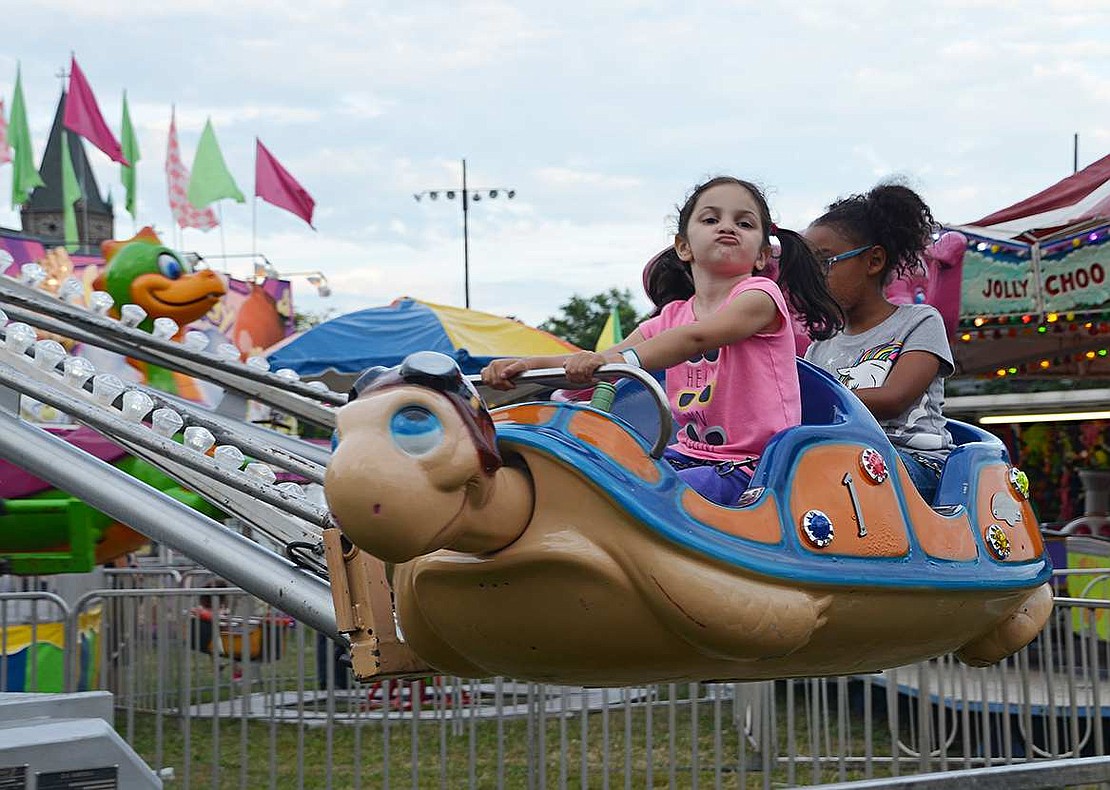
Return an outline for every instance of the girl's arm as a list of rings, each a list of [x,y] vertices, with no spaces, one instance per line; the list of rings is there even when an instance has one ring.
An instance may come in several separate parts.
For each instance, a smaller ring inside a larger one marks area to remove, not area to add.
[[[732,344],[752,336],[761,331],[774,331],[783,319],[773,299],[763,290],[751,290],[743,293],[720,308],[708,318],[691,324],[665,330],[646,340],[638,331],[620,344],[600,354],[589,352],[581,352],[568,358],[564,364],[568,379],[577,383],[587,383],[598,367],[608,362],[618,363],[624,361],[619,352],[626,348],[634,348],[643,368],[650,370],[666,369],[702,352]]]
[[[918,402],[938,373],[940,366],[940,359],[930,352],[922,350],[907,351],[899,355],[882,386],[852,390],[868,408],[877,419],[892,419],[902,414],[914,404]]]
[[[624,362],[617,352],[633,346],[645,340],[637,327],[629,337],[607,350],[606,353],[612,352],[616,358],[608,358],[594,352],[578,352],[574,354],[497,359],[492,361],[481,373],[483,383],[497,390],[509,390],[515,388],[514,378],[525,371],[548,368],[563,368],[571,359],[587,355],[595,356],[600,360],[593,370],[606,362]]]
[[[635,351],[645,369],[656,370],[668,368],[705,351],[723,347],[748,338],[762,331],[775,331],[783,319],[770,295],[760,290],[750,290],[740,294],[707,318],[685,326],[673,327],[635,345]]]

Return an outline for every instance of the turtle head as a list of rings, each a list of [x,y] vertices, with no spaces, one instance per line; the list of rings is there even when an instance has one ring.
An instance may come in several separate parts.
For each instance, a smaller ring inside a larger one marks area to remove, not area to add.
[[[481,398],[450,357],[433,352],[417,352],[393,369],[376,368],[366,371],[355,384],[350,402],[337,413],[338,445],[328,465],[324,489],[330,509],[347,537],[357,546],[386,561],[402,562],[453,544],[467,528],[467,518],[480,492],[485,492],[501,464],[492,422]]]

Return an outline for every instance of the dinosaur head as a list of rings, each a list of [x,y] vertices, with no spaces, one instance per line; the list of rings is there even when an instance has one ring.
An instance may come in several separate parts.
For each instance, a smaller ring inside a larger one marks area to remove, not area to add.
[[[141,306],[149,316],[139,327],[149,332],[156,317],[170,317],[182,327],[203,316],[226,294],[226,286],[213,271],[196,271],[176,252],[165,246],[150,227],[146,227],[128,241],[105,241],[101,248],[107,265],[94,284],[95,288],[106,290],[114,299],[116,316],[121,305],[132,303]]]

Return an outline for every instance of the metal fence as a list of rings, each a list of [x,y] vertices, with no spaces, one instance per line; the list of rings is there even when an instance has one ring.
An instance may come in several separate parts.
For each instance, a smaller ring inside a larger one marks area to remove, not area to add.
[[[436,676],[408,682],[356,683],[349,675],[332,643],[258,600],[196,569],[111,571],[106,584],[68,604],[57,595],[33,590],[0,594],[0,688],[15,690],[107,689],[115,695],[117,730],[155,770],[182,787],[511,787],[779,787],[902,777],[1106,756],[1110,716],[1110,646],[1105,632],[1110,600],[1059,597],[1052,622],[1031,646],[997,666],[974,670],[948,657],[873,675],[751,683],[672,684],[618,689],[591,689],[522,683],[497,677],[478,681]],[[65,634],[61,675],[45,668],[58,624]],[[1098,760],[1071,773],[1088,781],[1108,764]]]

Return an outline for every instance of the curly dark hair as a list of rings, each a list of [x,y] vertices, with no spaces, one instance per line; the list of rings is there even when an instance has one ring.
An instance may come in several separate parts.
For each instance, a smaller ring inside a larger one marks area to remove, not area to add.
[[[838,200],[828,206],[828,210],[811,224],[831,227],[855,246],[873,244],[883,248],[887,256],[887,262],[883,272],[884,283],[905,275],[917,265],[926,246],[930,243],[936,224],[928,206],[916,192],[903,184],[895,182],[885,182],[876,186],[866,193],[853,195]]]

